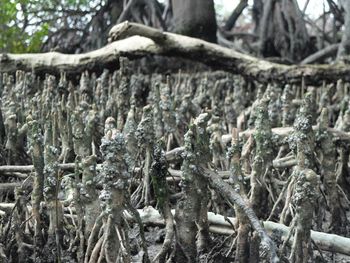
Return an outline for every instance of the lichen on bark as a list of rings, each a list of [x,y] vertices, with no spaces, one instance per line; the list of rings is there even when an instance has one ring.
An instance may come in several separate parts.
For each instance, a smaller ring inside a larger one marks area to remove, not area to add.
[[[177,241],[176,248],[175,259],[179,262],[192,262],[196,261],[197,253],[202,254],[206,252],[206,247],[210,241],[207,218],[207,208],[208,196],[207,185],[199,173],[198,168],[199,163],[206,163],[210,161],[209,148],[209,136],[206,131],[206,128],[209,116],[206,112],[198,116],[193,124],[191,124],[188,131],[185,135],[185,150],[183,154],[183,163],[181,167],[182,173],[181,186],[183,193],[183,197],[178,201],[175,216]],[[196,240],[197,234],[198,230],[198,237]]]

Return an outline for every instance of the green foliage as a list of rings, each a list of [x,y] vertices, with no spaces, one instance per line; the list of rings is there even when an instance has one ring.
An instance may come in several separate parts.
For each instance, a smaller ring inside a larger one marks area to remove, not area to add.
[[[22,53],[27,52],[39,52],[43,39],[48,35],[49,29],[49,24],[44,22],[39,24],[36,28],[32,28],[29,32],[25,30],[28,22],[28,14],[25,14],[24,10],[32,3],[28,0],[0,0],[0,26],[1,30],[0,39],[0,51],[3,52]]]
[[[43,40],[48,35],[49,29],[49,24],[47,23],[43,23],[37,31],[36,31],[30,36],[29,41],[26,52],[34,52],[39,51],[40,48]]]
[[[77,24],[75,23],[70,23],[69,16],[73,16],[78,19],[81,19],[85,12],[91,9],[89,0],[65,0],[61,1],[53,0],[0,0],[0,52],[21,53],[28,53],[39,52],[43,44],[47,39],[49,35],[57,30],[70,24]]]

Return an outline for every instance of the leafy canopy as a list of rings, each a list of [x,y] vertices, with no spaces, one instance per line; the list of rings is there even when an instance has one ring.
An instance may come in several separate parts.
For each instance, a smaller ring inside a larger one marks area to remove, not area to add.
[[[72,23],[72,26],[79,26],[72,19],[73,16],[77,21],[78,15],[80,20],[82,15],[88,14],[91,10],[91,1],[85,0],[65,0],[61,1],[57,0],[0,0],[0,52],[23,53],[39,52],[45,42],[51,34],[63,27]]]

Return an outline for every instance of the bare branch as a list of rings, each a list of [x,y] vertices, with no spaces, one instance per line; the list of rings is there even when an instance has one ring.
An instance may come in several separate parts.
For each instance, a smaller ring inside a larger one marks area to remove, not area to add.
[[[39,54],[4,54],[0,55],[0,72],[6,72],[13,73],[17,70],[34,71],[39,75],[49,73],[58,75],[62,71],[66,71],[69,77],[85,70],[94,71],[98,74],[105,68],[114,69],[118,67],[119,63],[119,57],[123,56],[133,59],[149,55],[177,56],[193,60],[204,63],[216,69],[222,69],[233,73],[237,73],[241,74],[245,77],[263,82],[275,81],[283,83],[301,83],[303,77],[306,84],[316,84],[323,81],[328,82],[334,82],[341,78],[345,81],[350,81],[350,67],[344,64],[324,65],[297,65],[291,66],[274,63],[263,60],[247,55],[201,40],[176,34],[162,32],[156,29],[137,24],[125,22],[112,29],[110,35],[112,40],[116,40],[116,36],[119,38],[129,37],[129,38],[111,43],[100,49],[83,54],[70,55],[53,52]]]
[[[321,61],[322,60],[331,56],[336,55],[337,52],[340,44],[332,44],[310,55],[300,62],[301,65],[309,64]]]

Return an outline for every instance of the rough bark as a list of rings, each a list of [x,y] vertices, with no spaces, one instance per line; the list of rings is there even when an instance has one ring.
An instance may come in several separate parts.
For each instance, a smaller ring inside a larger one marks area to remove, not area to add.
[[[256,114],[255,125],[255,130],[253,134],[255,145],[255,153],[254,160],[252,166],[252,172],[250,176],[251,193],[250,198],[250,202],[254,211],[259,218],[263,218],[267,210],[268,212],[268,192],[265,185],[266,185],[264,177],[266,173],[271,175],[271,171],[270,169],[272,165],[273,151],[272,134],[270,124],[268,117],[267,107],[268,101],[265,99],[261,99],[255,109]]]
[[[248,198],[244,190],[243,178],[243,174],[241,168],[240,160],[241,156],[241,152],[239,142],[239,134],[237,129],[233,127],[232,132],[232,146],[229,153],[230,163],[230,167],[231,173],[230,178],[236,191],[240,194],[245,201],[248,202]],[[237,222],[236,226],[237,232],[236,262],[243,263],[248,262],[249,258],[250,243],[249,237],[249,233],[251,229],[248,218],[236,204],[235,206],[235,211],[237,218]]]
[[[43,144],[43,139],[41,135],[41,131],[39,128],[38,122],[32,119],[31,116],[27,116],[27,122],[30,130],[29,132],[29,136],[31,144],[31,152],[33,164],[35,171],[35,175],[33,184],[32,199],[32,214],[35,221],[34,246],[35,244],[35,254],[34,256],[36,260],[42,256],[41,251],[38,247],[42,247],[44,244],[42,233],[42,221],[40,215],[40,204],[44,199],[43,193],[44,185],[44,162],[43,153],[44,149]]]
[[[282,1],[269,0],[264,3],[263,14],[260,25],[259,33],[260,35],[260,52],[264,57],[271,56],[280,56],[288,59],[292,61],[299,61],[310,53],[310,41],[301,12],[296,1],[292,0],[280,0]]]
[[[293,192],[292,202],[296,209],[296,213],[294,217],[293,222],[295,222],[295,230],[294,239],[291,251],[290,260],[291,262],[302,263],[307,263],[310,258],[312,258],[311,235],[311,231],[313,214],[317,196],[317,190],[319,186],[319,176],[313,171],[309,169],[302,169],[298,168],[291,176],[295,176],[296,180],[294,194]]]
[[[163,245],[161,251],[157,254],[153,260],[153,262],[165,262],[166,256],[170,249],[173,241],[174,233],[174,221],[170,206],[169,199],[169,191],[166,180],[166,177],[168,173],[168,165],[165,156],[163,149],[162,151],[163,145],[159,140],[155,146],[153,151],[154,159],[150,170],[152,182],[160,212],[164,216],[166,234],[165,235]]]
[[[47,73],[59,75],[61,71],[66,71],[68,76],[72,77],[85,70],[101,73],[105,68],[114,69],[119,66],[119,57],[122,56],[133,59],[150,55],[177,56],[198,61],[206,64],[216,69],[222,69],[234,73],[238,73],[248,78],[264,82],[274,81],[282,83],[301,83],[304,77],[305,84],[315,84],[323,82],[321,81],[333,82],[341,78],[345,81],[350,81],[350,67],[345,65],[336,64],[332,65],[302,65],[290,66],[273,63],[247,55],[213,44],[200,40],[188,37],[170,33],[164,33],[152,28],[136,24],[126,22],[119,25],[119,28],[114,28],[112,32],[122,29],[117,36],[118,37],[134,36],[129,38],[111,43],[100,49],[83,54],[70,55],[53,52],[38,54],[4,54],[0,55],[0,72],[6,72],[13,73],[17,70],[33,71],[38,75],[43,75]],[[116,36],[111,39],[116,40]]]
[[[331,218],[331,224],[330,228],[332,232],[338,234],[343,233],[346,226],[347,222],[346,216],[342,209],[341,204],[341,199],[338,193],[336,175],[336,148],[333,142],[333,137],[331,133],[326,129],[329,125],[329,112],[327,108],[323,108],[320,117],[319,131],[316,134],[316,142],[320,149],[316,151],[319,159],[322,164],[320,171],[322,177],[324,188],[325,188],[327,204],[330,210]]]
[[[209,138],[206,132],[206,128],[209,117],[207,112],[199,115],[188,131],[185,135],[185,144],[184,161],[181,167],[183,174],[181,182],[182,185],[183,197],[178,201],[175,215],[176,227],[176,247],[175,258],[176,262],[196,262],[197,254],[201,254],[206,252],[206,247],[210,241],[207,218],[207,203],[208,197],[206,181],[202,179],[200,174],[194,167],[198,166],[202,163],[206,164],[211,159],[208,155]]]

